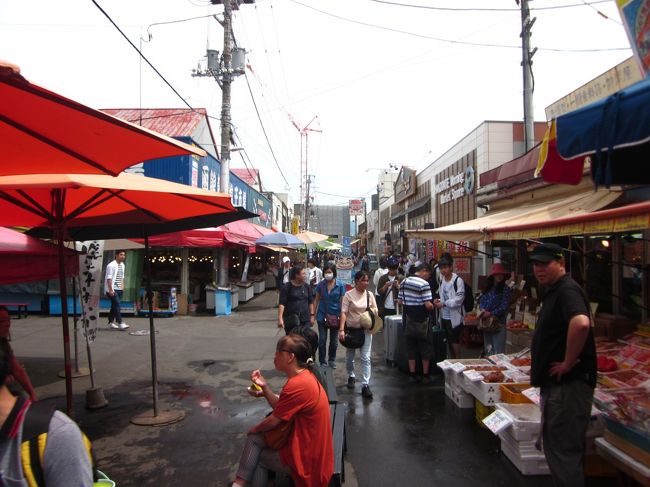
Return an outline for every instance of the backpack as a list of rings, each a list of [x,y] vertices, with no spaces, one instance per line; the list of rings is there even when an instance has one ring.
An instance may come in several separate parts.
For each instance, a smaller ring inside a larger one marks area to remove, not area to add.
[[[471,312],[474,308],[475,303],[474,302],[474,295],[471,286],[465,281],[463,281],[464,285],[464,296],[463,307],[465,312],[467,313]],[[457,275],[453,283],[455,293],[458,292],[457,285],[457,280],[460,278]]]
[[[36,402],[31,404],[25,415],[21,447],[21,461],[25,479],[30,487],[45,487],[44,473],[42,462],[46,446],[50,421],[56,409],[52,404]],[[81,431],[83,442],[90,460],[93,472],[93,481],[95,486],[107,486],[106,482],[102,484],[101,479],[108,479],[97,469],[91,443],[87,436]]]

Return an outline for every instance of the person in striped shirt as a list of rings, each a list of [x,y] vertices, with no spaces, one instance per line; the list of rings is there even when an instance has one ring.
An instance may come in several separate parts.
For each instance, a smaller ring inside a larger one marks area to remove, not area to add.
[[[433,353],[429,330],[430,326],[429,321],[430,314],[433,309],[433,297],[428,280],[431,275],[431,269],[425,263],[415,263],[413,267],[414,274],[406,278],[400,286],[399,298],[403,304],[403,316],[405,328],[406,344],[409,372],[409,383],[418,381],[416,374],[416,360],[419,355],[421,360],[423,373],[422,382],[426,384],[430,382],[430,358]]]
[[[126,254],[125,250],[118,250],[115,254],[115,259],[107,265],[105,277],[105,292],[107,296],[111,301],[111,307],[108,318],[110,327],[114,329],[125,330],[129,328],[127,324],[123,322],[120,307],[121,299],[123,294],[125,269],[124,262]]]

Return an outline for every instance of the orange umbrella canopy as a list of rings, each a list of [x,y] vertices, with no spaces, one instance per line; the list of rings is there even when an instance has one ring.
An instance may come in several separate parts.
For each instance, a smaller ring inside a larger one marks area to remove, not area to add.
[[[183,228],[214,226],[242,217],[232,205],[230,196],[162,180],[124,173],[118,176],[66,174],[45,174],[0,177],[0,225],[10,226],[41,227],[48,229],[63,229],[65,238],[81,240],[97,238],[137,237],[159,233],[157,229],[171,221],[178,221]],[[95,226],[101,227],[102,235],[96,235],[92,233]],[[163,227],[168,232],[175,228]]]
[[[186,154],[206,155],[203,150],[183,143],[88,107],[31,83],[21,76],[17,67],[0,60],[0,140],[2,144],[0,151],[0,175],[51,173],[55,172],[117,175],[123,170],[142,161]]]

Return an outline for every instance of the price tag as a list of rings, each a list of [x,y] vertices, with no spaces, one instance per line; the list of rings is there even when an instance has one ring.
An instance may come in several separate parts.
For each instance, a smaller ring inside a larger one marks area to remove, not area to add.
[[[530,388],[522,391],[522,394],[530,400],[535,404],[539,405],[540,403],[540,389],[536,387],[532,387]]]
[[[463,363],[457,362],[450,367],[456,372],[459,373],[465,370],[466,368],[466,367]]]
[[[490,415],[483,419],[483,422],[486,426],[489,429],[496,435],[503,430],[513,423],[513,419],[508,415],[501,410],[497,409]]]
[[[452,366],[451,362],[447,361],[449,360],[445,360],[437,363],[437,366],[444,371],[450,369]]]
[[[484,377],[482,374],[478,372],[473,370],[468,370],[470,371],[464,371],[463,374],[469,380],[473,382],[483,381]]]

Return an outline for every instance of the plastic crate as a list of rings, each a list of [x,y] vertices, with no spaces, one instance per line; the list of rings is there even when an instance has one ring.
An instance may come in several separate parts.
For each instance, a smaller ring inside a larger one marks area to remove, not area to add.
[[[482,427],[488,429],[482,421],[493,412],[495,408],[494,406],[486,406],[481,403],[478,399],[474,399],[475,403],[475,418],[478,424]]]
[[[530,388],[532,386],[529,384],[515,384],[510,383],[506,384],[502,384],[500,387],[501,397],[501,403],[518,404],[532,404],[532,401],[522,394],[522,391]]]
[[[513,424],[507,427],[504,432],[509,434],[517,441],[532,441],[536,440],[540,433],[541,417],[541,413],[539,407],[534,404],[511,404],[503,403],[495,405],[497,409],[501,409],[513,419]]]

